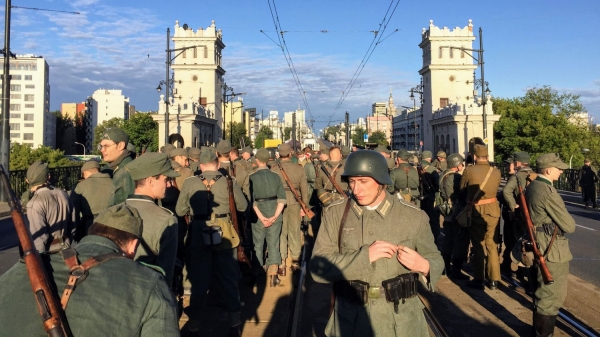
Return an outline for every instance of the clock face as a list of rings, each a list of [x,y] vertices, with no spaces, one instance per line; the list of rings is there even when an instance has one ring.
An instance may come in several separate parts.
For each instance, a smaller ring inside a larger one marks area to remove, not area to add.
[[[198,76],[197,75],[193,75],[192,77],[192,81],[197,81],[198,80]]]

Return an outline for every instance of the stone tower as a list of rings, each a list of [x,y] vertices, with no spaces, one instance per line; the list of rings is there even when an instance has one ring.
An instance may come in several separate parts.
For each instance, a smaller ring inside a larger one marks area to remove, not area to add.
[[[200,28],[195,31],[186,24],[182,26],[176,21],[172,34],[173,45],[171,55],[171,64],[173,84],[173,90],[170,97],[169,116],[169,142],[180,147],[192,146],[197,147],[214,144],[222,137],[222,85],[225,72],[221,65],[222,51],[225,47],[222,38],[222,31],[216,29],[214,20],[206,29]],[[165,112],[164,95],[160,95],[159,110],[155,118],[159,125],[159,146],[164,145],[165,125],[164,120]],[[184,50],[177,50],[185,47],[194,47]]]
[[[467,155],[470,140],[483,141],[483,109],[480,98],[475,100],[474,95],[481,91],[475,90],[474,73],[478,67],[477,63],[470,55],[477,57],[477,52],[465,51],[456,48],[473,49],[473,42],[476,38],[473,33],[473,25],[471,19],[465,28],[456,27],[452,30],[446,27],[442,28],[436,27],[431,19],[429,29],[422,28],[422,42],[418,45],[422,50],[423,65],[419,72],[423,79],[423,131],[424,149],[434,151],[445,150],[448,154],[457,152],[463,155]],[[498,121],[500,116],[493,115],[491,99],[488,98],[486,106],[488,145],[493,145],[493,124]],[[490,159],[493,160],[493,146],[489,146]]]

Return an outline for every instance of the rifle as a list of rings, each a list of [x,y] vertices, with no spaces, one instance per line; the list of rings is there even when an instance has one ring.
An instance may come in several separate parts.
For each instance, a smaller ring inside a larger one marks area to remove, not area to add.
[[[8,176],[5,171],[3,166],[0,164],[0,174],[5,193],[8,197],[12,218],[23,253],[22,257],[25,262],[29,278],[40,315],[42,319],[45,330],[50,337],[68,337],[72,336],[66,317],[59,300],[55,297],[51,287],[39,254],[35,248],[31,235],[23,220],[23,214],[19,203],[10,185]]]
[[[229,195],[229,205],[231,217],[232,222],[237,235],[241,238],[238,220],[237,215],[237,211],[234,197],[233,186],[233,180],[230,176],[226,176]],[[247,267],[251,267],[250,261],[248,259],[245,254],[244,249],[241,243],[237,247],[237,254],[238,262],[249,265]]]
[[[333,186],[339,194],[345,197],[346,196],[347,196],[346,194],[337,183],[335,180],[323,165],[321,165],[321,168],[324,173],[328,179],[329,179]]]
[[[537,244],[534,233],[535,229],[530,216],[524,193],[521,182],[517,178],[520,197],[520,208],[522,209],[524,217],[527,227],[527,234],[532,245],[535,258],[538,262],[544,283],[546,284],[550,284],[554,283],[553,278],[546,264],[545,258],[541,253]]]
[[[278,166],[287,184],[294,196],[296,200],[300,205],[305,214],[311,219],[315,216],[315,213],[307,207],[307,206],[303,201],[297,190],[294,187],[287,174],[284,170],[279,160],[276,160]]]
[[[316,159],[311,158],[311,163],[312,161],[313,166],[315,169],[315,179],[318,178],[319,174],[319,169],[317,168],[321,165],[317,164],[319,163],[315,164],[315,160],[316,161],[318,160]]]

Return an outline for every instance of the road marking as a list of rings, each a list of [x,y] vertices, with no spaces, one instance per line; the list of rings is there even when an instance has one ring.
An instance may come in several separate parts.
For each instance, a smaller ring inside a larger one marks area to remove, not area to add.
[[[575,224],[577,225],[576,226],[586,229],[593,231],[598,231],[595,229],[591,228],[580,225]]]

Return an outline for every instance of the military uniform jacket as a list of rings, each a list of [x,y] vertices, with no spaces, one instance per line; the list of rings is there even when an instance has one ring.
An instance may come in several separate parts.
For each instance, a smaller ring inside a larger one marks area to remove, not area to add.
[[[388,169],[388,171],[389,169],[390,171],[396,167],[394,159],[386,157],[385,158],[387,163]]]
[[[541,175],[539,175],[528,187],[525,193],[527,204],[532,222],[536,227],[552,223],[558,225],[561,230],[566,233],[574,233],[576,226],[575,221],[568,211],[562,199],[549,180]],[[562,235],[557,235],[555,240],[546,258],[548,262],[567,262],[573,259],[568,243],[568,239]],[[544,253],[548,246],[552,236],[542,232],[535,231],[536,239],[539,246],[540,252]]]
[[[76,225],[72,209],[72,205],[67,194],[64,190],[52,187],[39,187],[27,203],[27,218],[29,225],[29,230],[32,236],[36,250],[41,253],[47,252],[49,249],[56,250],[60,249],[60,245],[54,245],[50,247],[53,240],[59,239],[63,239],[65,243],[70,244],[75,234]]]
[[[442,172],[447,170],[448,169],[447,165],[447,161],[441,161],[437,158],[430,164],[439,171]]]
[[[453,221],[464,206],[461,202],[460,195],[460,187],[461,177],[460,173],[448,169],[440,175],[439,187],[440,185],[440,195],[443,200],[447,201],[449,200],[452,207],[452,213],[450,217],[445,217],[445,220]]]
[[[248,198],[250,194],[249,187],[249,174],[245,167],[240,159],[234,161],[232,167],[232,162],[226,161],[219,162],[221,169],[221,173],[230,175],[235,178],[236,182],[241,188],[244,195]]]
[[[200,174],[199,162],[191,160],[189,162],[190,166],[189,166],[192,171],[192,175],[196,175]]]
[[[111,167],[113,167],[113,195],[112,195],[108,206],[115,205],[125,201],[129,195],[134,193],[135,189],[135,183],[127,171],[126,166],[129,162],[134,161],[128,156],[128,152],[126,151],[127,156],[121,155],[115,162],[111,163]]]
[[[180,174],[180,176],[175,178],[175,181],[179,190],[181,190],[182,186],[183,186],[184,182],[188,177],[193,176],[193,172],[191,168],[189,167],[183,167],[179,165],[178,166],[177,168],[173,167],[176,172]]]
[[[91,175],[86,179],[79,182],[74,190],[71,192],[70,197],[78,222],[80,217],[93,218],[98,215],[101,211],[105,210],[111,197],[113,189],[113,182],[109,175],[104,173],[96,173]]]
[[[226,177],[219,171],[205,171],[199,176],[194,176],[190,177],[184,182],[176,207],[176,211],[177,215],[182,217],[188,214],[194,217],[194,223],[205,223],[205,221],[198,220],[198,217],[209,217],[213,214],[230,214],[229,201],[229,195]],[[246,210],[248,203],[239,185],[233,179],[233,187],[234,199],[237,211],[242,212]],[[213,179],[215,181],[209,192],[203,182],[205,179],[209,184]]]
[[[172,212],[165,208],[156,205],[154,199],[144,195],[134,194],[129,196],[125,203],[130,206],[134,207],[139,212],[143,222],[143,230],[142,239],[136,253],[135,260],[148,264],[160,267],[164,272],[167,285],[171,286],[173,278],[177,250],[178,236],[178,223],[177,219]]]
[[[344,171],[344,163],[338,162],[329,161],[321,163],[321,167],[317,178],[315,183],[315,187],[319,196],[326,192],[337,191],[329,179],[323,171],[323,168],[326,169],[335,180],[338,185],[343,191],[347,191],[347,183],[341,180],[341,176]],[[336,167],[340,167],[334,173],[333,172]]]
[[[249,178],[250,182],[251,200],[253,208],[256,205],[264,217],[270,217],[274,215],[277,208],[277,204],[280,203],[287,204],[287,198],[283,183],[277,174],[271,171],[266,167],[259,167],[255,172],[251,174]],[[267,199],[275,197],[277,199],[261,201],[257,201],[257,199]]]
[[[401,163],[399,167],[395,168],[390,172],[390,176],[393,183],[387,187],[388,192],[393,193],[398,191],[402,192],[406,192],[406,188],[411,190],[411,194],[415,196],[419,195],[419,178],[418,171],[408,163]]]
[[[516,199],[520,196],[519,189],[519,185],[525,190],[528,185],[527,180],[528,175],[534,173],[530,167],[523,167],[515,174],[510,176],[508,180],[502,191],[502,193],[505,203],[510,209],[512,211],[514,211],[517,204],[520,204]]]
[[[591,165],[589,166],[584,165],[579,171],[579,186],[594,185],[598,180],[598,174],[595,168],[594,169]]]
[[[74,289],[66,310],[67,320],[74,336],[104,337],[109,336],[179,336],[179,332],[175,302],[161,274],[136,262],[126,258],[114,258],[91,268],[85,280]],[[6,291],[0,291],[0,305],[5,309],[0,311],[0,324],[3,336],[16,336],[41,337],[46,336],[28,278],[25,263],[19,262],[0,277],[0,283]],[[93,256],[121,251],[116,244],[105,237],[91,235],[83,238],[76,248],[81,263]],[[56,289],[61,295],[68,279],[69,271],[61,255],[54,254],[46,257],[47,269],[51,287]]]
[[[381,286],[382,281],[410,272],[400,264],[395,256],[390,259],[381,258],[373,263],[369,262],[369,246],[376,240],[386,241],[396,245],[404,245],[415,250],[430,263],[430,269],[428,279],[421,275],[420,279],[427,289],[433,291],[436,283],[440,279],[443,268],[443,261],[434,241],[427,215],[416,207],[387,194],[383,202],[374,210],[370,210],[357,204],[353,199],[331,206],[323,214],[323,220],[313,250],[310,266],[312,276],[317,282],[326,283],[347,280],[359,280],[368,283],[372,286]],[[330,317],[325,333],[329,336],[429,336],[428,329],[422,310],[423,306],[418,297],[407,299],[404,303],[400,302],[398,314],[394,314],[394,304],[386,302],[385,297],[377,299],[369,299],[367,305],[352,304],[342,297],[337,296],[334,314]],[[347,202],[352,202],[341,236],[341,254],[338,249],[338,235],[341,219]]]
[[[423,181],[423,190],[424,188],[423,194],[428,198],[433,201],[435,197],[435,193],[439,191],[439,173],[435,167],[431,165],[429,165],[425,168],[425,172],[422,173],[421,178]]]
[[[285,172],[291,181],[294,188],[300,196],[303,202],[308,206],[308,184],[304,169],[300,164],[296,164],[288,160],[281,160],[281,164]],[[298,204],[294,195],[284,178],[278,165],[274,165],[271,169],[271,171],[277,174],[280,178],[286,194],[287,205],[294,205]]]
[[[478,162],[475,164],[465,168],[461,180],[461,198],[467,202],[475,203],[483,199],[495,198],[501,181],[501,174],[499,170],[494,168],[489,178],[484,187],[483,191],[479,195],[477,200],[473,200],[476,193],[480,190],[480,186],[483,182],[490,168],[489,162]],[[474,209],[476,210],[475,214],[488,215],[494,217],[500,217],[500,209],[498,201],[481,205],[476,205]]]

